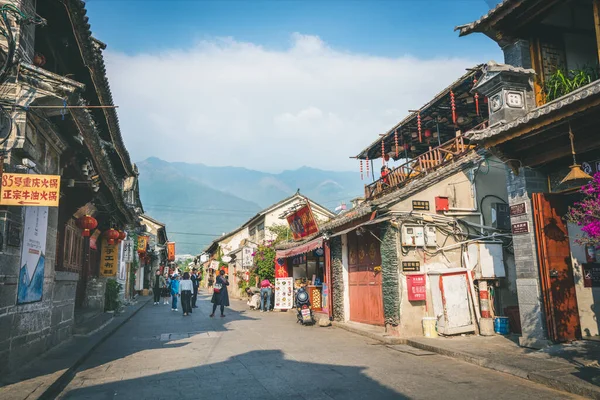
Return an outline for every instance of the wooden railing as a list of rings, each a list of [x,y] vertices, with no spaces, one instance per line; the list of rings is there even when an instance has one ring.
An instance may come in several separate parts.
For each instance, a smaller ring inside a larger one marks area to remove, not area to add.
[[[463,136],[459,136],[435,148],[430,147],[429,151],[395,168],[385,177],[365,186],[365,199],[371,200],[393,191],[418,177],[423,176],[465,154],[475,147],[475,145],[467,144]]]

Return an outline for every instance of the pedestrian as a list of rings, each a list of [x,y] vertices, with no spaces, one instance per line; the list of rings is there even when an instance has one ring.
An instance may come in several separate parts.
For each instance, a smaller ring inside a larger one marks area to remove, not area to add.
[[[174,273],[171,280],[171,285],[172,307],[172,311],[178,311],[177,306],[177,298],[179,295],[179,289],[180,283],[178,279],[178,274]]]
[[[209,293],[213,293],[214,276],[212,270],[209,272],[208,281],[208,289]]]
[[[193,296],[192,294],[191,304],[192,308],[198,308],[196,304],[197,303],[198,291],[200,282],[196,267],[192,268],[192,273],[190,277],[193,287]]]
[[[169,299],[171,296],[170,290],[171,284],[171,279],[167,272],[165,273],[166,277],[165,280],[165,284],[162,289],[163,305],[168,305],[169,303]]]
[[[162,290],[166,283],[164,278],[159,270],[156,271],[155,279],[153,287],[154,302],[154,306],[160,304],[160,299]]]
[[[269,279],[265,278],[262,282],[261,280],[260,288],[261,287],[260,291],[261,295],[261,312],[268,312],[270,311],[272,290],[273,286],[269,280]],[[267,302],[266,310],[265,307],[265,293],[267,297],[267,299],[266,304]]]
[[[213,295],[211,301],[213,303],[213,307],[212,314],[210,314],[210,317],[214,317],[217,306],[220,306],[221,317],[225,317],[224,311],[224,307],[229,306],[229,299],[228,294],[227,287],[229,283],[224,270],[220,270],[215,282],[213,290]]]
[[[192,294],[194,289],[192,281],[190,279],[190,274],[186,271],[183,275],[182,279],[179,283],[179,293],[181,297],[181,304],[184,317],[192,313],[192,308],[191,304]]]

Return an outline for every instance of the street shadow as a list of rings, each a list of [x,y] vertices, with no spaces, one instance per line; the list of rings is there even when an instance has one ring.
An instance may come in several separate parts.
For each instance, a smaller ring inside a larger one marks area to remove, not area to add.
[[[174,397],[181,399],[215,398],[228,399],[271,399],[276,398],[299,399],[408,399],[410,398],[385,386],[367,376],[363,367],[302,362],[286,359],[280,350],[257,350],[231,357],[221,362],[156,374],[77,388],[63,394],[62,399],[111,399],[115,398],[134,399],[154,399]]]

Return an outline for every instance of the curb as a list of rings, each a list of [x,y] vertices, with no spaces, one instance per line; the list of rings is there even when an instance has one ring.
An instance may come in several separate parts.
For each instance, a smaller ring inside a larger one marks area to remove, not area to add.
[[[341,322],[336,321],[332,321],[332,326],[343,329],[350,332],[375,340],[382,342],[388,345],[407,344],[407,340],[405,339],[392,336],[387,336],[380,334],[363,330],[359,328],[354,327]]]
[[[405,343],[412,347],[433,352],[445,356],[456,359],[488,369],[508,374],[540,384],[553,389],[578,395],[594,399],[600,399],[600,388],[596,388],[589,384],[590,386],[583,384],[562,381],[562,380],[547,376],[545,374],[536,372],[529,372],[521,368],[515,367],[492,361],[484,357],[476,356],[435,346],[425,344],[408,339]]]
[[[144,308],[146,304],[150,301],[151,297],[150,297],[127,317],[118,323],[111,329],[108,331],[90,348],[70,367],[60,376],[39,396],[38,400],[51,400],[56,398],[72,380],[75,375],[76,371],[87,359],[91,354],[94,351],[117,331],[122,326],[126,323],[142,309]]]

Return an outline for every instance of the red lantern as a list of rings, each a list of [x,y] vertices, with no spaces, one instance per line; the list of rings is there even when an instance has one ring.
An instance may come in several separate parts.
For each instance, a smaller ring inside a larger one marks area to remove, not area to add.
[[[394,135],[395,146],[395,150],[396,158],[398,158],[399,149],[398,142],[398,135],[397,130],[395,130]]]
[[[428,129],[424,131],[424,135],[426,138],[430,138],[432,135],[432,134],[431,130]]]
[[[360,163],[360,168],[361,180],[365,179],[363,177],[363,162],[361,158]]]
[[[366,159],[366,175],[368,179],[369,171],[369,159],[367,154]]]
[[[104,233],[105,238],[107,238],[107,243],[110,245],[114,245],[116,240],[119,238],[119,232],[116,230],[112,228],[111,228]]]
[[[96,219],[88,215],[87,215],[80,217],[77,222],[77,224],[83,231],[82,235],[85,237],[90,237],[91,233],[91,230],[95,229],[98,225],[98,223]]]
[[[385,165],[385,160],[386,162],[385,155],[385,144],[383,138],[381,144],[382,160],[382,164]],[[389,157],[388,158],[389,160]]]
[[[119,232],[119,236],[117,240],[120,242],[124,240],[125,240],[126,236],[126,233],[125,232],[120,230]]]
[[[418,134],[419,142],[422,142],[422,133],[421,128],[422,128],[420,112],[419,112],[417,116]]]

